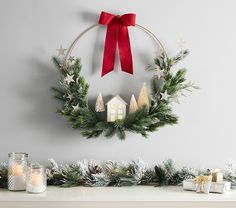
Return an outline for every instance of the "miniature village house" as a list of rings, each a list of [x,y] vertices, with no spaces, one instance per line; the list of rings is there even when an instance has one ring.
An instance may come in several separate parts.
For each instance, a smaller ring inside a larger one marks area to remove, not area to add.
[[[125,118],[126,116],[126,107],[127,103],[118,95],[117,95],[111,99],[106,103],[107,107],[107,121],[110,122],[114,122],[116,120],[120,119],[120,120]]]

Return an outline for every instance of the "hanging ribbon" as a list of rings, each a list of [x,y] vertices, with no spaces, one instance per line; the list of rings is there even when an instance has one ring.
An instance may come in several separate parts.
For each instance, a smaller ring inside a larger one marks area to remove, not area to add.
[[[99,24],[106,25],[107,27],[106,37],[105,41],[103,61],[102,72],[102,76],[103,76],[110,72],[114,69],[116,50],[116,46],[118,42],[119,53],[121,66],[121,70],[128,73],[133,74],[133,65],[131,48],[130,43],[128,30],[127,26],[134,26],[135,24],[136,15],[134,14],[125,14],[121,16],[117,16],[106,12],[101,12],[101,14],[99,20]]]

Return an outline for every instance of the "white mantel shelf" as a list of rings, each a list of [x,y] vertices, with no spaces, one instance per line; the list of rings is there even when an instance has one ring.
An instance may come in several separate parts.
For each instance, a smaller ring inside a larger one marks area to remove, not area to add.
[[[188,208],[197,207],[201,208],[220,207],[225,208],[227,207],[236,208],[236,191],[232,190],[225,194],[199,194],[189,191],[183,191],[181,187],[161,187],[145,186],[123,187],[99,187],[95,188],[85,187],[63,188],[49,186],[46,192],[41,194],[29,194],[25,192],[11,192],[0,188],[0,208],[18,208],[16,207],[26,208],[32,207],[33,208],[49,207],[60,208],[79,208],[77,207],[86,208],[88,207],[93,208],[100,208],[137,207],[150,208],[148,207]]]

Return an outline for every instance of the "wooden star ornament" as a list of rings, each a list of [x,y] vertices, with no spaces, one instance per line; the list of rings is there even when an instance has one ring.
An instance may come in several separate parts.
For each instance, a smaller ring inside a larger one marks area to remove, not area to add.
[[[75,60],[74,56],[71,56],[67,59],[71,62],[73,62]]]
[[[66,71],[69,67],[69,64],[66,62],[62,64],[59,64],[60,68],[62,71]]]
[[[66,82],[69,86],[71,82],[74,82],[74,78],[73,80],[74,75],[71,75],[67,74],[67,75],[64,79],[65,83]]]
[[[161,95],[161,100],[168,100],[169,96],[170,96],[167,91],[167,89],[164,93],[160,93]]]
[[[81,109],[80,108],[78,104],[74,106],[71,107],[73,107],[73,111],[76,112],[77,112]]]
[[[65,51],[68,49],[64,49],[62,46],[62,44],[58,50],[57,48],[58,54],[58,56],[64,56],[65,55]]]

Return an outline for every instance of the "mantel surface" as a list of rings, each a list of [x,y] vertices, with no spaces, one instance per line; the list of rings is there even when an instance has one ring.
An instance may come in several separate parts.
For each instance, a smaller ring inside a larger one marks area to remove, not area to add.
[[[94,188],[88,187],[61,188],[57,187],[48,187],[46,192],[41,194],[29,194],[25,192],[11,192],[0,188],[0,207],[46,207],[79,207],[77,206],[86,207],[158,207],[236,207],[236,191],[232,190],[225,194],[214,194],[212,193],[208,195],[204,194],[199,194],[189,191],[183,191],[181,187],[164,187],[142,186],[137,186],[133,187],[98,187]]]

